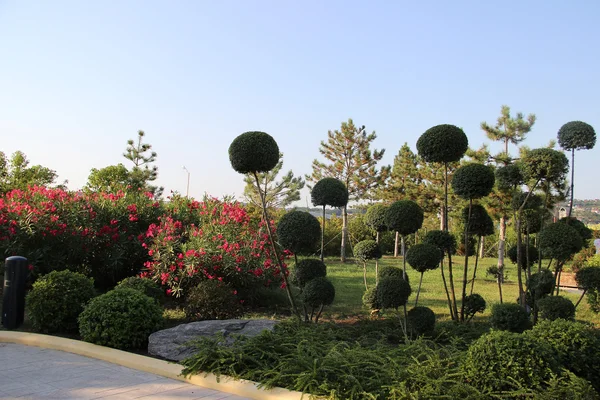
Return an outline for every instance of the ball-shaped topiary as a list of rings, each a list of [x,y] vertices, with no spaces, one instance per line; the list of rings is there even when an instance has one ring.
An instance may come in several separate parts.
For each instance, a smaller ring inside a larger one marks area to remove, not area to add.
[[[423,223],[424,215],[422,208],[415,202],[410,200],[402,200],[392,203],[387,210],[385,216],[385,220],[388,227],[392,230],[396,231],[401,235],[408,235],[413,233],[420,229]]]
[[[376,293],[377,301],[381,306],[383,308],[389,308],[398,309],[398,307],[405,305],[412,291],[409,283],[400,277],[390,276],[381,278],[377,285]]]
[[[278,240],[282,247],[293,252],[295,254],[312,254],[317,248],[319,244],[321,232],[321,227],[319,222],[316,217],[307,212],[301,211],[291,211],[282,216],[277,226],[277,234]]]
[[[254,131],[243,133],[234,139],[229,148],[229,158],[232,166],[235,171],[242,174],[261,172],[267,172],[273,169],[278,163],[280,156],[278,145],[272,136],[264,132]]]
[[[446,163],[459,161],[468,149],[468,139],[463,130],[453,125],[447,124],[442,124],[430,128],[421,135],[418,140],[416,145],[419,156],[427,162],[435,162]]]
[[[524,183],[524,178],[522,170],[518,165],[514,164],[511,164],[497,168],[495,173],[497,185],[499,189],[504,190],[509,190],[518,187]]]
[[[372,240],[365,240],[358,243],[354,246],[353,252],[355,257],[360,260],[364,262],[368,260],[379,259],[383,256],[380,248],[376,241]]]
[[[538,208],[540,209],[528,210],[524,210],[521,225],[523,233],[528,234],[538,233],[542,229],[542,225],[543,221],[547,221],[551,219],[551,213],[545,208]]]
[[[428,335],[432,334],[435,328],[436,319],[435,314],[430,308],[422,306],[417,306],[408,311],[407,316],[407,323],[408,329],[412,337],[416,337],[424,335]]]
[[[457,249],[457,245],[456,238],[450,233],[445,231],[439,230],[433,230],[428,232],[423,239],[423,243],[426,243],[434,245],[439,249],[446,254],[455,254]]]
[[[377,287],[371,287],[365,291],[362,298],[362,302],[365,307],[370,310],[378,310],[382,308],[380,304],[378,303],[377,298]]]
[[[518,192],[513,195],[511,203],[513,210],[517,210],[525,203],[523,210],[533,210],[542,207],[543,202],[542,198],[538,195],[533,194],[529,195],[529,192]]]
[[[575,307],[572,301],[562,296],[547,296],[547,297],[540,299],[537,303],[539,311],[539,315],[541,319],[550,320],[562,319],[569,320],[574,320],[575,316]]]
[[[547,148],[540,148],[527,151],[522,160],[524,175],[526,179],[537,180],[543,179],[550,182],[560,181],[567,174],[569,165],[568,159],[563,152]]]
[[[594,128],[590,125],[581,121],[572,121],[563,125],[558,132],[558,142],[562,149],[569,150],[592,149],[596,142],[596,136]]]
[[[82,340],[100,345],[121,349],[134,349],[146,347],[149,335],[163,327],[163,310],[154,300],[136,290],[127,288],[110,291],[91,300],[79,317],[79,329]]]
[[[406,262],[417,271],[422,273],[428,270],[432,270],[437,268],[442,258],[442,252],[434,245],[426,243],[420,243],[422,244],[417,244],[410,247],[406,254]]]
[[[553,321],[546,320],[538,322],[527,334],[537,340],[548,344],[552,347],[562,366],[579,376],[588,379],[598,391],[600,388],[600,337],[595,329],[583,323],[569,321],[562,319],[557,319]]]
[[[486,302],[482,296],[478,294],[474,293],[465,297],[465,304],[464,308],[465,316],[469,321],[476,313],[483,313],[486,308]]]
[[[529,317],[525,309],[517,303],[504,303],[502,304],[496,304],[492,306],[490,321],[493,328],[501,330],[506,330],[512,332],[521,333],[530,327]]]
[[[294,269],[293,274],[293,282],[298,286],[302,288],[310,281],[316,278],[322,277],[326,277],[326,266],[322,260],[316,259],[311,258],[309,259],[304,259],[298,262]]]
[[[320,180],[316,183],[311,192],[311,201],[314,206],[320,206],[343,207],[347,205],[349,197],[348,189],[343,182],[335,178],[328,177]]]
[[[374,204],[368,208],[365,214],[365,223],[368,227],[377,232],[383,232],[388,229],[387,225],[385,221],[385,214],[388,207],[382,204]]]
[[[551,346],[528,335],[499,331],[493,331],[482,336],[469,347],[462,367],[465,379],[479,389],[485,392],[499,392],[523,387],[534,389],[539,389],[551,378],[552,374],[560,372],[560,367],[553,353]]]
[[[139,277],[129,277],[124,279],[117,284],[116,289],[129,288],[137,290],[151,298],[155,299],[160,305],[165,299],[165,295],[163,289],[155,282],[149,279]]]
[[[66,270],[64,271],[53,271],[37,280],[26,298],[27,313],[33,329],[43,333],[66,332],[76,331],[78,326],[77,321],[85,306],[95,295],[93,280],[82,274]]]
[[[534,297],[535,300],[540,299],[549,294],[553,291],[555,283],[554,274],[553,276],[552,272],[546,269],[542,269],[541,271],[533,274],[531,276],[527,283],[527,289]]]
[[[558,220],[558,222],[570,225],[571,226],[576,229],[580,236],[583,240],[585,245],[585,242],[593,238],[593,231],[586,226],[583,222],[574,217],[565,217]]]
[[[217,280],[204,280],[190,290],[186,298],[184,312],[187,318],[192,321],[209,320],[219,320],[236,318],[243,315],[243,309],[238,298],[234,294],[235,290],[229,286]]]
[[[470,213],[470,219],[469,216],[469,207],[465,207],[462,212],[462,218],[465,224],[469,221],[469,233],[474,235],[481,236],[488,236],[494,233],[494,223],[492,219],[489,215],[486,209],[482,206],[478,204],[474,204],[471,208]]]
[[[398,277],[405,280],[409,283],[409,278],[408,273],[404,279],[404,273],[402,269],[400,268],[388,266],[383,266],[385,267],[380,268],[378,272],[378,278],[379,280],[383,279],[387,277]]]
[[[474,163],[465,165],[459,168],[454,172],[451,183],[454,193],[460,197],[469,200],[481,198],[486,196],[492,191],[495,181],[495,175],[493,170],[491,167],[481,164]]]
[[[521,244],[521,267],[524,268],[533,266],[538,260],[538,250],[535,246],[531,245],[527,246],[526,244]],[[508,250],[507,254],[512,263],[517,264],[517,246],[515,245]],[[527,251],[529,254],[529,265],[527,265]]]
[[[334,301],[335,295],[335,289],[332,283],[326,277],[318,277],[308,281],[304,287],[302,295],[304,304],[308,305],[314,308],[320,307],[322,305],[329,305]]]
[[[581,250],[584,244],[582,239],[577,230],[570,225],[564,223],[556,222],[547,226],[538,234],[539,245],[544,256],[544,257],[556,259],[560,261],[566,261],[573,255]]]
[[[600,267],[594,266],[587,266],[577,271],[575,277],[577,283],[580,289],[585,290],[596,290],[600,291]]]

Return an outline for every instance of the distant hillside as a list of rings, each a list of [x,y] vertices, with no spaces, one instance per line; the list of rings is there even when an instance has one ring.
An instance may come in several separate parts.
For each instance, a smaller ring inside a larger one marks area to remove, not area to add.
[[[578,200],[574,200],[573,215],[574,216],[586,224],[600,224],[600,199],[586,200]],[[567,204],[563,206],[567,206]]]

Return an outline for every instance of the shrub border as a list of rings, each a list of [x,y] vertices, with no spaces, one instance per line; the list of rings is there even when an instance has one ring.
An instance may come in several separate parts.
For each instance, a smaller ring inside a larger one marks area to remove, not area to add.
[[[212,373],[191,376],[187,378],[181,375],[183,367],[179,364],[127,352],[76,340],[34,333],[11,331],[0,331],[0,342],[19,344],[63,351],[101,360],[126,367],[203,387],[257,400],[298,400],[303,398],[303,393],[280,388],[275,388],[268,390],[258,388],[258,383],[246,380],[235,380],[229,377],[221,375],[219,379]],[[304,398],[310,398],[309,394]]]

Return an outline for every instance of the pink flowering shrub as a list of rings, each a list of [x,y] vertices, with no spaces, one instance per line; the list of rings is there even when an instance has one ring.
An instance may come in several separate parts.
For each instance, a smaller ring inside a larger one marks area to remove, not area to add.
[[[167,287],[167,294],[176,297],[185,296],[187,291],[203,280],[214,280],[222,282],[232,288],[232,295],[236,295],[242,303],[252,291],[263,286],[281,285],[281,275],[269,245],[267,233],[262,223],[253,220],[242,205],[237,202],[206,197],[200,202],[175,196],[167,207],[169,211],[159,218],[159,222],[150,225],[146,233],[145,247],[151,260],[146,263],[146,270],[141,274]]]

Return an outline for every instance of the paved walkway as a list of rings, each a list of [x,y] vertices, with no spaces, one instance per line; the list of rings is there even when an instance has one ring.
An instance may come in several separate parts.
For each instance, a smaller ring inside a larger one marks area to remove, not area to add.
[[[65,352],[16,344],[0,343],[0,399],[142,399],[185,400],[189,399],[216,400],[250,400],[246,398],[197,386],[86,357]]]

